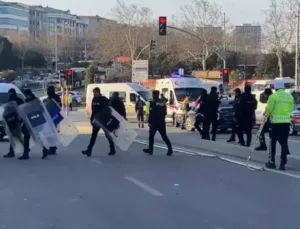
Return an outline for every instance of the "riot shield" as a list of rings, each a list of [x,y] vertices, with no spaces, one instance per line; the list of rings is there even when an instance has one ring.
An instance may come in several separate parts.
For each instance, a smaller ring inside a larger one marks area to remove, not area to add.
[[[102,111],[97,114],[96,115],[93,121],[93,124],[103,129],[117,146],[123,151],[127,151],[130,146],[133,142],[137,136],[137,133],[131,128],[129,126],[126,120],[117,112],[111,107],[107,105]]]
[[[60,141],[59,139],[59,135],[53,122],[50,116],[42,102],[37,98],[19,106],[22,118],[30,134],[35,142],[43,147],[49,148],[50,147],[59,145]]]
[[[2,106],[0,111],[1,119],[2,125],[3,123],[4,130],[9,139],[11,145],[15,153],[22,153],[24,149],[24,140],[22,132],[22,119],[20,116],[19,108],[16,102],[12,101],[7,103]]]
[[[54,124],[57,128],[60,138],[59,139],[61,144],[66,147],[67,146],[77,137],[79,133],[77,128],[69,118],[63,114],[61,109],[57,103],[52,99],[44,99],[43,102],[47,111],[52,119],[52,120]]]

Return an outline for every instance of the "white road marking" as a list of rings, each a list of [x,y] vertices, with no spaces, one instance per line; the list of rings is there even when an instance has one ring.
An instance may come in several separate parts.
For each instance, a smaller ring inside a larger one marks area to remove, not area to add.
[[[176,152],[183,153],[189,155],[197,155],[206,157],[217,158],[221,160],[229,162],[235,164],[247,167],[247,163],[239,160],[235,160],[229,159],[212,154],[202,153],[197,152],[193,150],[187,150],[189,151],[179,148],[173,148],[173,151]],[[293,178],[300,179],[300,175],[295,174],[284,171],[274,170],[265,168],[265,167],[253,165],[254,164],[250,164],[251,167],[257,170],[270,172],[275,173],[282,175],[288,176]],[[145,141],[135,140],[135,142],[140,144],[147,145],[149,144]],[[154,147],[163,149],[167,149],[167,147],[155,144],[154,143]]]
[[[103,165],[103,162],[102,161],[97,159],[92,158],[90,159],[89,160],[98,164]]]
[[[145,191],[149,192],[150,193],[155,196],[160,197],[164,195],[160,192],[151,187],[144,183],[140,181],[135,178],[130,176],[126,176],[125,179],[131,182]]]

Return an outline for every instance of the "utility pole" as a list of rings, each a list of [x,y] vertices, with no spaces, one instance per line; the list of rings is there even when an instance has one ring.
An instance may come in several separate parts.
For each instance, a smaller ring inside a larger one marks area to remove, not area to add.
[[[298,84],[298,71],[299,67],[298,69],[299,62],[298,64],[299,52],[299,28],[300,12],[300,3],[298,3],[297,14],[297,22],[296,27],[297,25],[296,30],[296,44],[295,61],[295,85],[297,88]]]
[[[223,26],[223,46],[224,52],[223,65],[224,70],[226,67],[226,15],[224,11]]]
[[[57,23],[55,23],[55,72],[59,71],[58,70],[57,61],[58,63],[58,45],[57,30]]]
[[[87,43],[85,38],[85,62],[87,62]]]

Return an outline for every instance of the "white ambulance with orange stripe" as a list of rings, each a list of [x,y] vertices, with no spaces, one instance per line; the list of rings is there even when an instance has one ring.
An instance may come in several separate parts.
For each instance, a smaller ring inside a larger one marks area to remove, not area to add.
[[[201,80],[192,76],[188,76],[186,75],[182,76],[178,75],[172,75],[172,77],[168,78],[161,79],[157,79],[155,89],[161,92],[159,93],[165,96],[164,97],[168,99],[167,106],[167,115],[166,122],[172,122],[178,127],[181,123],[184,112],[183,102],[186,96],[190,96],[190,108],[194,105],[195,100],[200,96],[202,91],[205,87]]]

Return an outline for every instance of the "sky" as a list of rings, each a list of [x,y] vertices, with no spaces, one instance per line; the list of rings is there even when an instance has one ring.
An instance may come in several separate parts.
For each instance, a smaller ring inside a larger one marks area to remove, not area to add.
[[[102,17],[106,17],[111,18],[111,10],[116,4],[116,0],[47,0],[19,0],[19,2],[31,5],[39,5],[48,6],[64,10],[70,10],[72,14],[83,15],[98,15]],[[244,23],[263,23],[264,19],[264,15],[262,11],[268,8],[270,0],[214,0],[216,3],[221,5],[224,11],[232,24],[237,25]],[[192,3],[193,0],[125,0],[126,3],[137,3],[141,5],[146,6],[152,9],[154,17],[162,16],[166,16],[170,18],[173,15],[179,12],[180,6]]]

